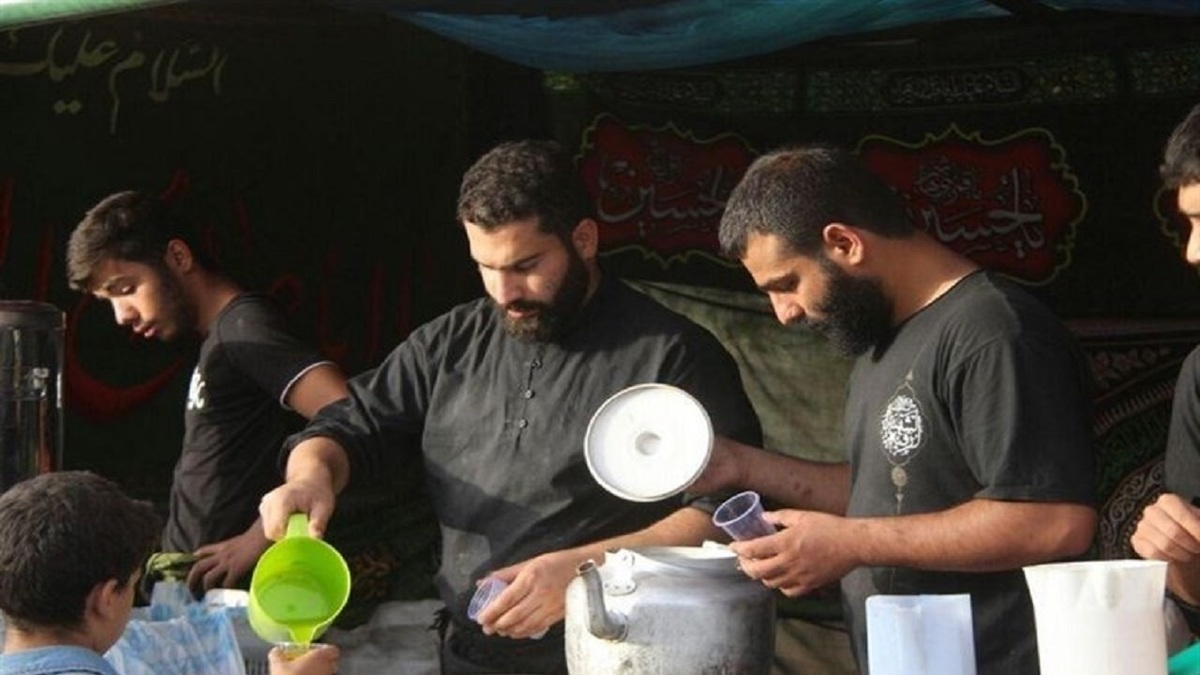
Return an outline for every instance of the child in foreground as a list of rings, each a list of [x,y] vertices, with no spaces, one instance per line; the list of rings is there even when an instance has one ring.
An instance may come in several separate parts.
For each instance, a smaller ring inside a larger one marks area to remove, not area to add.
[[[6,626],[0,662],[0,675],[121,675],[101,656],[119,640],[130,618],[143,561],[156,549],[161,526],[150,504],[129,498],[112,482],[91,472],[67,471],[44,474],[21,482],[0,495],[0,607]],[[269,656],[271,675],[333,675],[339,658],[337,647],[323,646],[288,662],[274,648]]]

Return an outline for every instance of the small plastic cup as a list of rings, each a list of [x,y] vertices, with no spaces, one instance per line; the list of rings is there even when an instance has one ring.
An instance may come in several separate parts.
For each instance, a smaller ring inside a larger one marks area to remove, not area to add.
[[[312,649],[320,648],[319,643],[313,643],[305,644],[293,642],[278,642],[274,644],[280,651],[281,655],[285,661],[291,661],[303,655]]]
[[[479,622],[478,615],[507,588],[508,583],[498,578],[488,576],[480,582],[468,605],[467,613],[469,618],[474,621]],[[547,633],[543,631],[529,637],[532,639],[540,639]]]
[[[479,583],[476,590],[469,603],[467,611],[468,617],[472,620],[478,622],[478,614],[507,588],[507,583],[495,577],[488,577]]]
[[[764,518],[760,495],[753,491],[744,491],[729,498],[718,507],[713,514],[712,520],[714,524],[721,528],[735,540],[748,540],[777,533],[777,529]]]

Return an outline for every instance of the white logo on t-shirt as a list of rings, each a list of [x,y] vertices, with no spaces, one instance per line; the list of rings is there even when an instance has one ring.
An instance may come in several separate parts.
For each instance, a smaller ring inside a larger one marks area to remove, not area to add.
[[[884,451],[892,461],[905,462],[915,455],[923,442],[924,432],[924,422],[920,404],[907,381],[897,389],[889,401],[883,413],[881,421],[881,442]]]
[[[206,404],[205,393],[205,382],[198,368],[193,371],[190,382],[186,410],[198,410],[203,408]]]

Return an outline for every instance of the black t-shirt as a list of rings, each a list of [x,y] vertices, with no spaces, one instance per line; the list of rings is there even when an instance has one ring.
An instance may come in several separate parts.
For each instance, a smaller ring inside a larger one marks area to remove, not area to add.
[[[1191,352],[1183,363],[1176,383],[1172,405],[1172,414],[1165,457],[1164,480],[1167,491],[1189,499],[1200,498],[1200,346]]]
[[[192,375],[185,412],[185,432],[182,453],[176,465],[170,499],[170,512],[164,535],[164,550],[190,552],[203,545],[221,541],[245,531],[258,517],[257,506],[263,495],[281,482],[276,458],[284,438],[301,427],[304,418],[286,409],[283,402],[291,385],[311,368],[324,362],[313,348],[296,339],[282,310],[266,295],[246,294],[237,297],[220,312],[202,343],[197,364]]]
[[[1196,347],[1186,358],[1179,373],[1174,392],[1170,424],[1164,462],[1164,482],[1166,491],[1180,496],[1196,504],[1200,497],[1200,347]],[[1193,633],[1200,632],[1200,609],[1173,595]]]
[[[974,499],[1094,503],[1094,461],[1091,432],[1090,375],[1072,336],[1045,306],[1011,283],[982,272],[970,275],[902,325],[889,344],[860,358],[852,374],[846,420],[853,479],[849,516],[887,516],[939,512]],[[1032,606],[1021,569],[983,574],[883,567],[858,568],[843,579],[843,591],[860,667],[867,667],[865,599],[874,594],[971,594],[975,647],[979,675],[1037,674],[1038,667]]]
[[[473,629],[465,610],[476,580],[495,569],[540,555],[644,528],[683,506],[683,496],[645,504],[623,500],[605,491],[589,473],[583,453],[584,436],[592,414],[612,395],[631,385],[656,382],[677,385],[704,404],[717,433],[760,445],[761,430],[732,358],[708,331],[616,280],[604,280],[584,309],[577,328],[558,343],[521,342],[506,333],[492,300],[485,298],[458,307],[414,331],[378,368],[350,380],[351,399],[326,407],[302,433],[289,439],[288,448],[306,436],[330,435],[351,452],[352,472],[373,471],[385,453],[402,451],[413,434],[421,439],[429,491],[442,528],[443,544],[438,584],[442,597],[464,631]],[[553,630],[536,645],[538,652],[563,654],[562,630]],[[529,650],[528,641],[490,639],[490,650]],[[520,654],[509,653],[509,661],[520,663]]]

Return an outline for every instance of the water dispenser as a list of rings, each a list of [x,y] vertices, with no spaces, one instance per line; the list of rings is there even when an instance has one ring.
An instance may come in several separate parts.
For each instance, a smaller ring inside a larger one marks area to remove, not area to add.
[[[63,443],[62,376],[64,334],[64,313],[52,304],[25,300],[0,300],[0,492],[24,479],[61,468]]]

